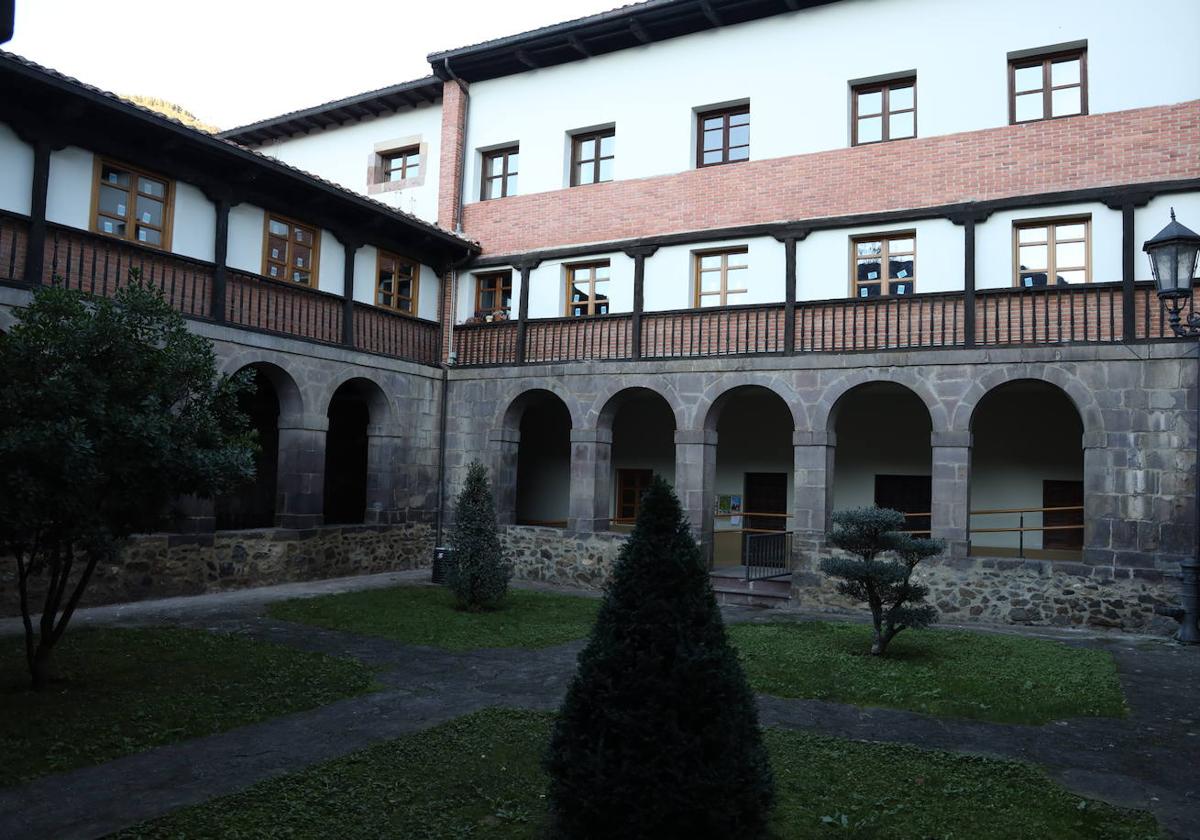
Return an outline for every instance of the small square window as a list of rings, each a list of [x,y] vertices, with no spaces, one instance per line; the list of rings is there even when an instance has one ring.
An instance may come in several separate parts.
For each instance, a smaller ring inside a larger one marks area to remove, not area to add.
[[[611,128],[598,131],[579,134],[572,136],[571,186],[576,186],[609,181],[613,180],[613,166],[615,158],[615,129]]]
[[[696,164],[698,168],[748,160],[750,152],[750,113],[748,104],[729,108],[709,111],[697,114],[697,139]]]
[[[419,177],[421,168],[420,146],[413,146],[381,155],[383,182],[390,182],[403,181]]]
[[[517,194],[517,184],[519,160],[519,146],[516,145],[486,152],[482,156],[481,200],[507,197]]]
[[[852,121],[852,146],[916,137],[916,80],[914,76],[885,82],[852,86],[851,93]]]
[[[851,289],[853,296],[860,298],[912,295],[915,291],[915,234],[910,232],[851,238]]]
[[[1086,49],[1075,49],[1009,60],[1009,118],[1011,124],[1087,114]]]

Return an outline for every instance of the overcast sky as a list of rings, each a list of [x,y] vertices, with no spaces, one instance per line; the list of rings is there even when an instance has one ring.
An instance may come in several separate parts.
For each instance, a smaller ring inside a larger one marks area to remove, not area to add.
[[[421,0],[290,0],[115,0],[16,0],[16,36],[2,48],[115,93],[151,95],[175,102],[205,121],[223,129],[429,74],[426,55],[613,8],[622,0],[441,0],[432,3]]]

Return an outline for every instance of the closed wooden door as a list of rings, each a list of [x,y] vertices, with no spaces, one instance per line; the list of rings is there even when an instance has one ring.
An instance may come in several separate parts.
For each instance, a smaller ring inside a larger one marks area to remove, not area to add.
[[[1083,513],[1082,509],[1084,494],[1082,481],[1068,480],[1043,480],[1043,508],[1080,508],[1076,510],[1047,511],[1043,515],[1043,525],[1048,529],[1043,532],[1042,546],[1046,549],[1081,550],[1083,545]]]
[[[746,473],[744,477],[744,490],[743,509],[747,514],[744,527],[748,530],[777,531],[787,531],[787,473]],[[773,516],[755,515],[753,514],[779,514]]]
[[[876,475],[874,497],[876,507],[887,508],[909,514],[923,514],[919,516],[907,516],[904,530],[916,532],[918,536],[927,536],[931,530],[932,480],[930,476]]]

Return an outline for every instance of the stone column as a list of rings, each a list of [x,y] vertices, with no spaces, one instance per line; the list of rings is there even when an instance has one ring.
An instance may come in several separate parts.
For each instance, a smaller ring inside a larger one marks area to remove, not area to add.
[[[279,443],[276,500],[276,523],[279,528],[302,529],[318,527],[323,523],[323,497],[325,446],[329,419],[321,415],[306,414],[279,418]]]
[[[675,432],[676,469],[675,484],[676,493],[707,558],[711,558],[715,489],[715,474],[717,439],[717,432],[701,429],[682,429]]]
[[[946,555],[953,557],[965,557],[969,549],[970,465],[972,437],[970,432],[943,431],[931,433],[932,457],[932,494],[931,523],[932,537],[946,540]]]
[[[794,462],[793,471],[793,517],[794,525],[793,552],[800,555],[815,552],[821,547],[830,524],[829,518],[832,511],[832,498],[836,436],[831,432],[793,431]]]
[[[366,505],[364,524],[393,524],[400,520],[397,497],[399,472],[395,467],[397,450],[403,442],[398,430],[390,426],[372,425],[367,428],[367,470]]]
[[[1136,521],[1128,516],[1131,499],[1118,486],[1117,476],[1118,470],[1111,452],[1107,448],[1106,434],[1093,430],[1082,435],[1084,492],[1083,561],[1095,565],[1114,565],[1116,554],[1122,551],[1138,550]],[[1142,500],[1138,499],[1134,504],[1140,506]]]
[[[488,440],[492,459],[493,488],[498,525],[510,525],[515,522],[517,479],[517,466],[520,436],[519,430],[496,429],[489,432]]]
[[[579,532],[589,533],[608,530],[610,512],[611,486],[611,460],[612,438],[611,431],[592,429],[571,429],[570,494],[568,512],[568,529]]]

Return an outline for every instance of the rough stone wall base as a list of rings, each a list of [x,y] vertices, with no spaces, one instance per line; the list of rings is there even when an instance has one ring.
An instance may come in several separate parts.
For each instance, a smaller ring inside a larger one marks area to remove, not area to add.
[[[612,533],[574,533],[553,528],[544,527],[509,525],[501,528],[501,542],[506,557],[512,564],[515,578],[590,589],[600,589],[606,582],[621,546],[627,535]]]
[[[387,526],[333,526],[304,531],[267,529],[199,535],[146,534],[130,541],[116,564],[98,566],[82,602],[86,606],[222,591],[300,581],[402,570],[427,566],[431,562],[434,533],[432,526],[424,522]],[[0,616],[20,614],[15,563],[6,558],[0,566]],[[39,604],[44,579],[35,583],[35,604]]]

